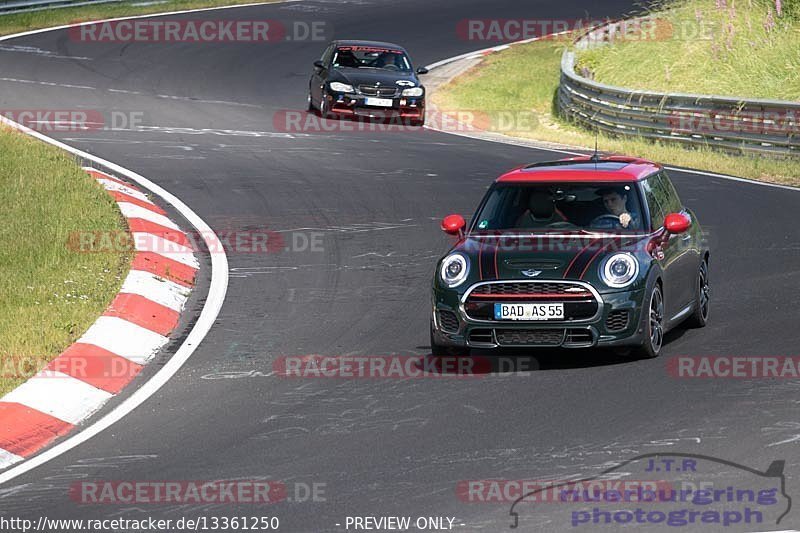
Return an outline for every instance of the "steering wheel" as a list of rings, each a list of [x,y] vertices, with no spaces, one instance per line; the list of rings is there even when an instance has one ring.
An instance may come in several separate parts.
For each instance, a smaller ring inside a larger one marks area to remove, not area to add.
[[[621,226],[618,215],[608,214],[603,214],[593,219],[590,224],[590,227],[607,228],[614,228],[618,225]]]
[[[574,229],[579,227],[571,222],[565,221],[561,221],[559,222],[552,223],[547,226],[547,228],[558,229]]]
[[[397,71],[399,70],[399,67],[396,65],[392,63],[385,64],[382,68],[386,70]]]

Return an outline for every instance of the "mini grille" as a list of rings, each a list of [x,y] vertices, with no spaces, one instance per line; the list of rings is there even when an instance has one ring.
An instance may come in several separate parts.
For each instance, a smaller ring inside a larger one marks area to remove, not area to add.
[[[455,313],[445,310],[439,310],[439,322],[443,330],[450,332],[458,332],[459,323]]]
[[[398,91],[396,87],[388,87],[365,85],[360,85],[359,90],[362,94],[368,96],[385,97],[395,97]]]
[[[558,346],[563,342],[565,329],[537,329],[533,330],[515,329],[503,330],[505,329],[496,329],[495,334],[499,344],[507,346]]]
[[[554,282],[533,283],[501,282],[482,285],[476,288],[470,293],[471,295],[490,294],[496,294],[509,295],[534,293],[546,295],[579,295],[583,294],[590,298],[592,292],[582,287],[574,284]]]
[[[607,318],[606,323],[606,327],[608,331],[619,331],[624,329],[627,327],[629,318],[629,312],[626,310],[618,310],[610,312]]]

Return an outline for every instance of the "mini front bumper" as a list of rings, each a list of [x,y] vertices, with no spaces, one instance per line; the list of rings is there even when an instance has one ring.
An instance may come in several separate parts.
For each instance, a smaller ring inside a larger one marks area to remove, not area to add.
[[[643,290],[625,291],[601,294],[597,313],[592,318],[585,320],[530,321],[474,320],[466,314],[459,298],[454,291],[435,291],[432,318],[432,329],[435,342],[443,346],[489,349],[521,347],[578,348],[626,346],[636,346],[642,343],[643,336],[642,308]]]

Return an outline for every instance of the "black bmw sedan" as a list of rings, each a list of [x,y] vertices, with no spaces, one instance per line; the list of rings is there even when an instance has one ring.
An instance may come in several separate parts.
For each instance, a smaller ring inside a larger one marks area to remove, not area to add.
[[[402,47],[390,43],[371,41],[346,41],[340,40],[331,42],[319,60],[314,61],[314,68],[309,84],[308,105],[309,111],[318,111],[322,117],[365,117],[383,119],[398,119],[410,125],[421,126],[425,119],[425,89],[416,75],[428,73],[424,66],[414,70],[407,52]]]

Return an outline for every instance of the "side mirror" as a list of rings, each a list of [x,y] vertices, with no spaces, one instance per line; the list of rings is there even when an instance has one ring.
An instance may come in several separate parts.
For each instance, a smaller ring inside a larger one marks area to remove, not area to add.
[[[691,226],[691,221],[689,217],[681,213],[671,213],[666,216],[664,222],[664,227],[669,234],[678,234],[685,233]]]
[[[425,67],[419,67],[416,69],[416,73],[420,75],[423,75],[428,73],[430,71]]]
[[[313,62],[314,67],[321,69],[324,69],[325,66],[322,60],[317,60]]]
[[[443,219],[441,224],[441,228],[445,233],[453,235],[460,235],[463,231],[466,225],[464,218],[460,215],[456,214],[452,214],[447,216]]]

